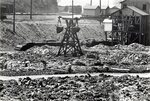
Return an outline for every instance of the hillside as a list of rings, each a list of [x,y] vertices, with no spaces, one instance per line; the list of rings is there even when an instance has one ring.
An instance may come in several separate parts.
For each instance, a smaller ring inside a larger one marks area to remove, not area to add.
[[[54,22],[54,24],[43,22],[44,23],[32,22],[23,22],[25,23],[20,22],[16,23],[16,33],[13,33],[12,30],[12,24],[10,24],[3,22],[4,23],[0,23],[0,47],[6,49],[10,48],[10,50],[14,48],[14,46],[18,45],[19,44],[23,44],[31,42],[43,42],[45,40],[54,40],[61,41],[61,39],[63,35],[63,33],[56,34],[56,27]],[[81,28],[80,32],[78,34],[79,38],[81,42],[85,42],[87,40],[92,39],[99,40],[103,40],[104,38],[103,31],[100,25],[98,24],[88,24],[89,23],[94,22],[96,23],[98,21],[93,21],[89,22],[84,20],[83,21],[81,20],[79,24]],[[88,23],[86,24],[83,24],[83,22],[86,23]]]
[[[58,11],[58,7],[57,0],[33,0],[33,13],[54,13]],[[26,13],[30,12],[30,0],[16,0],[16,12]],[[1,4],[6,4],[11,3],[14,1],[12,0],[1,0],[0,3]]]

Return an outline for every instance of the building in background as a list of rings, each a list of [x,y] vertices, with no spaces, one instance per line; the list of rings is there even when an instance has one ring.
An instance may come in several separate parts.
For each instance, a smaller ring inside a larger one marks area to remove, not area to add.
[[[120,9],[115,6],[111,8],[109,7],[108,6],[106,10],[107,14],[105,15],[109,16],[115,12],[119,10]]]
[[[72,13],[72,6],[58,6],[58,11],[61,12]],[[73,9],[73,13],[76,14],[81,14],[82,12],[82,6],[78,5],[76,6],[74,6]]]
[[[100,16],[100,12],[101,12],[100,6],[85,6],[83,9],[83,11],[82,16],[87,17],[96,17]]]

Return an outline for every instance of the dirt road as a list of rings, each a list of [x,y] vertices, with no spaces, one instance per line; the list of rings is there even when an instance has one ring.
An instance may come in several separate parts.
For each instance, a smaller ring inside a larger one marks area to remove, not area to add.
[[[67,76],[71,77],[75,76],[88,75],[86,74],[59,74],[57,75],[39,75],[25,76],[15,76],[11,77],[5,76],[0,76],[0,80],[12,80],[10,79],[19,80],[17,79],[22,78],[29,77],[33,79],[41,78],[45,77],[43,78],[54,77],[63,77]],[[137,75],[144,78],[150,78],[150,73],[103,73],[107,75],[118,76],[129,75],[133,76],[137,76]],[[91,76],[97,76],[102,73],[92,73]]]

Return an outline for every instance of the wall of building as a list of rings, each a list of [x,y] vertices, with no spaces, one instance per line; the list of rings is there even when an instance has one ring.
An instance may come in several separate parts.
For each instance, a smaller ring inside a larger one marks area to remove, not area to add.
[[[0,4],[1,5],[0,9],[1,13],[9,13],[7,14],[13,13],[13,4]],[[2,6],[6,8],[4,10],[2,7]]]
[[[93,9],[84,9],[83,15],[86,16],[95,16],[95,11],[97,10]]]
[[[150,15],[148,18],[148,27],[147,25],[148,31],[148,40],[147,38],[148,42],[148,45],[150,45]]]
[[[95,12],[95,16],[99,16],[100,14],[100,7],[97,7]]]
[[[105,17],[106,13],[106,9],[101,9],[101,15],[104,15]]]

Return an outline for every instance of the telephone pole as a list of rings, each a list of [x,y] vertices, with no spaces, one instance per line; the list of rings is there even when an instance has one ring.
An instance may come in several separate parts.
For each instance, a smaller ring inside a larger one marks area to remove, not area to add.
[[[99,0],[99,1],[100,11],[101,9],[101,0]]]
[[[92,7],[92,0],[91,0],[90,4]]]
[[[32,21],[32,8],[33,0],[30,0],[30,18]]]
[[[16,1],[14,0],[13,5],[14,6],[13,9],[13,31],[15,34],[15,14],[16,10],[15,9],[15,5]]]
[[[108,8],[109,6],[109,0],[108,1]]]
[[[74,18],[74,1],[72,0],[72,18]]]

